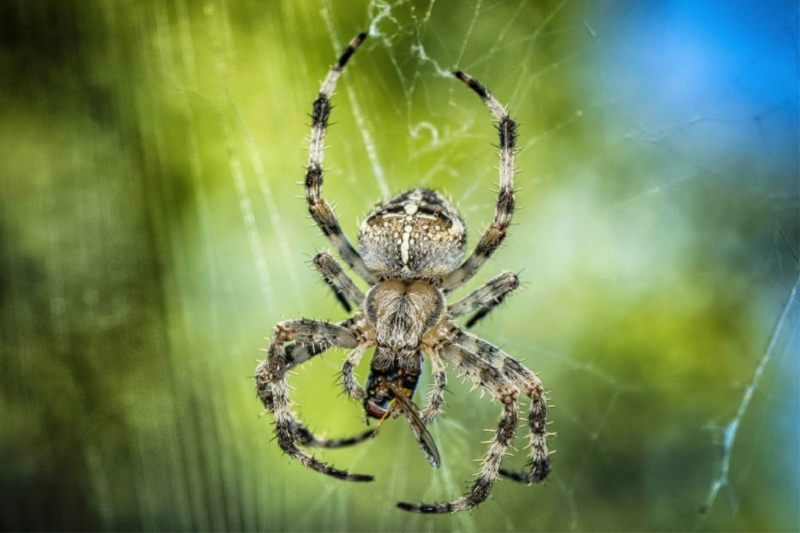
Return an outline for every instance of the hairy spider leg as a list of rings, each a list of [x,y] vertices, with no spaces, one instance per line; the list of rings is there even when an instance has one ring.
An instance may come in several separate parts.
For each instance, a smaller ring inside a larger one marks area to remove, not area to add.
[[[264,405],[273,412],[275,423],[275,431],[280,448],[290,456],[312,469],[339,479],[350,481],[372,481],[373,477],[368,475],[354,474],[339,470],[319,461],[304,451],[297,448],[295,442],[302,442],[302,425],[295,415],[291,413],[286,375],[296,361],[289,359],[284,345],[290,341],[310,344],[326,349],[333,346],[345,348],[357,348],[360,343],[358,335],[346,327],[319,320],[300,319],[281,322],[275,327],[268,352],[268,359],[261,363],[256,370],[257,389]],[[361,436],[347,441],[354,443],[364,440]],[[299,430],[301,438],[295,436]]]
[[[446,292],[450,292],[472,278],[504,240],[513,215],[515,203],[513,177],[516,172],[514,161],[516,150],[516,123],[511,119],[506,110],[479,82],[459,70],[453,74],[463,81],[481,97],[498,123],[500,156],[499,175],[499,190],[493,222],[483,233],[474,251],[462,265],[445,277],[441,286]]]
[[[369,439],[373,436],[373,431],[367,431],[353,437],[340,439],[327,439],[316,436],[298,421],[292,424],[292,431],[298,443],[303,446],[332,449],[351,446]],[[286,358],[288,362],[287,371],[309,360],[314,356],[323,353],[331,346],[327,343],[316,342],[314,343],[292,344],[285,346]],[[268,372],[264,369],[258,368],[256,378],[257,394],[268,411],[273,412],[274,408],[274,398]]]
[[[482,461],[483,465],[467,497],[452,502],[435,505],[423,504],[411,504],[402,502],[397,504],[400,509],[420,513],[452,513],[473,508],[487,499],[492,485],[498,476],[500,465],[516,432],[519,415],[519,392],[512,382],[506,379],[500,371],[464,348],[446,341],[437,346],[441,358],[466,375],[474,383],[484,389],[503,404],[503,412],[494,437],[490,442],[489,451]]]
[[[366,37],[366,33],[362,33],[353,40],[335,64],[323,82],[317,99],[313,105],[312,123],[309,147],[309,157],[305,180],[306,197],[309,211],[314,220],[345,262],[361,277],[371,285],[378,281],[377,277],[367,268],[358,252],[354,248],[342,231],[338,221],[331,207],[321,196],[323,177],[324,142],[331,105],[330,100],[339,77],[348,60]]]
[[[363,343],[349,354],[344,361],[341,372],[342,378],[342,384],[345,391],[351,398],[360,400],[364,398],[365,392],[360,386],[357,381],[354,374],[354,370],[361,360],[364,354],[375,343]]]
[[[328,252],[324,251],[318,253],[313,260],[314,267],[320,272],[325,282],[331,287],[338,300],[347,312],[351,311],[350,301],[362,310],[366,296],[341,267],[334,257]]]
[[[374,432],[367,431],[353,437],[341,439],[327,439],[318,437],[305,427],[299,423],[291,428],[298,442],[301,446],[324,448],[340,448],[354,445],[369,439],[373,436]],[[325,342],[314,342],[310,343],[294,343],[284,346],[288,368],[287,372],[329,349],[331,344]],[[269,412],[273,412],[273,395],[266,371],[256,376],[258,396]],[[372,344],[364,344],[355,349],[348,356],[344,364],[355,360],[355,366],[365,352]],[[348,327],[355,323],[352,318],[337,325]],[[359,388],[358,384],[354,382],[354,387]],[[344,387],[349,393],[348,387]]]
[[[461,331],[455,332],[454,342],[484,360],[497,369],[522,392],[531,399],[531,408],[528,416],[530,457],[530,471],[526,473],[519,473],[503,469],[499,470],[501,474],[516,481],[527,483],[537,483],[545,479],[551,470],[546,439],[548,435],[546,427],[547,419],[547,399],[541,382],[537,376],[518,361],[495,346],[471,334]]]
[[[479,311],[467,321],[466,327],[471,328],[495,308],[500,305],[509,294],[518,288],[520,283],[519,278],[514,272],[505,271],[462,299],[448,306],[448,317],[454,319],[474,311]]]
[[[432,389],[428,398],[428,404],[420,414],[420,418],[425,425],[429,424],[441,411],[441,407],[444,402],[444,394],[446,390],[447,382],[445,367],[440,358],[434,351],[426,351],[431,363],[434,380],[434,384]]]

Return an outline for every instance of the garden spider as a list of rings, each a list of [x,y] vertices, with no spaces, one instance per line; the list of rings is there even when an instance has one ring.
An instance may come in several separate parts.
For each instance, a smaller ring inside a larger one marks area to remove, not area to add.
[[[446,384],[445,362],[451,365],[502,404],[502,417],[468,496],[440,505],[398,503],[400,509],[422,513],[444,513],[470,509],[485,500],[498,474],[526,483],[542,481],[550,471],[546,441],[547,407],[544,388],[536,375],[497,347],[458,328],[455,318],[477,310],[470,325],[497,306],[520,283],[514,272],[504,272],[464,298],[448,306],[446,296],[475,275],[505,238],[514,208],[513,186],[516,124],[492,95],[478,82],[462,72],[453,73],[481,97],[499,124],[499,192],[493,224],[483,233],[473,254],[462,264],[467,242],[465,226],[457,211],[441,194],[415,188],[378,207],[362,222],[357,252],[343,233],[329,204],[321,197],[323,150],[332,93],[344,66],[367,35],[362,33],[351,42],[322,84],[313,110],[309,160],[305,180],[306,198],[310,214],[345,263],[370,286],[366,295],[349,277],[330,253],[320,252],[314,259],[314,265],[349,312],[351,302],[359,311],[341,324],[306,319],[282,321],[275,327],[266,358],[256,369],[256,385],[259,398],[274,416],[276,436],[282,451],[310,468],[345,481],[372,481],[372,476],[344,472],[319,461],[296,445],[333,448],[357,444],[375,433],[371,431],[347,440],[326,440],[313,436],[291,411],[286,378],[288,371],[332,347],[351,349],[342,366],[342,385],[349,396],[362,401],[367,417],[381,419],[406,415],[421,447],[434,468],[439,466],[439,453],[425,426],[434,419],[443,403]],[[530,471],[522,474],[499,468],[518,426],[520,393],[532,399],[528,421],[531,452]],[[427,406],[419,412],[412,400],[421,371],[423,353],[430,359],[435,382]],[[375,347],[366,391],[359,386],[352,371],[370,347]]]

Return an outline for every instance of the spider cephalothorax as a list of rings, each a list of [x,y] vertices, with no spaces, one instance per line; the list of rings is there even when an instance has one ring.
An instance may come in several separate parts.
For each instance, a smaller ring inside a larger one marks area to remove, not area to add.
[[[348,312],[354,304],[359,310],[349,319],[339,324],[309,319],[283,321],[275,327],[266,359],[256,369],[256,385],[259,398],[274,416],[276,437],[282,450],[312,469],[349,481],[372,481],[372,477],[338,470],[319,461],[296,445],[333,448],[356,444],[374,435],[373,430],[349,439],[329,440],[315,437],[291,411],[286,378],[291,369],[332,347],[351,349],[342,366],[342,384],[348,395],[362,402],[367,419],[406,416],[423,452],[435,468],[441,460],[427,427],[441,409],[447,381],[444,363],[450,364],[501,403],[504,410],[486,457],[468,496],[453,502],[437,505],[398,503],[401,509],[424,513],[453,512],[471,508],[485,500],[498,474],[526,483],[542,481],[550,471],[546,441],[547,406],[544,389],[538,378],[521,363],[493,345],[461,330],[453,320],[467,313],[476,312],[467,324],[468,328],[502,302],[520,283],[514,272],[503,272],[464,298],[448,305],[447,296],[473,276],[504,240],[514,209],[513,185],[516,125],[502,106],[478,82],[462,72],[453,73],[481,97],[497,121],[500,141],[499,191],[494,220],[481,237],[474,252],[463,262],[467,242],[465,225],[454,207],[439,193],[415,188],[378,207],[362,222],[357,252],[343,233],[329,204],[321,197],[323,150],[332,93],[344,66],[367,35],[363,33],[353,40],[325,79],[314,107],[309,160],[305,182],[307,204],[312,217],[334,246],[340,256],[370,287],[366,295],[349,277],[330,253],[320,252],[313,262]],[[532,399],[527,422],[531,449],[530,471],[521,474],[499,468],[518,426],[520,394]],[[413,400],[425,356],[430,360],[435,382],[426,407],[420,411]],[[366,352],[374,346],[366,390],[359,385],[352,371]]]

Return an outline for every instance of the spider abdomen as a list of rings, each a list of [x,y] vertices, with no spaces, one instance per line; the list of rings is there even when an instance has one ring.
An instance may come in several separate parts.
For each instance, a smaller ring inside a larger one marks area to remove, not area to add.
[[[439,278],[456,269],[464,257],[467,241],[464,223],[455,209],[441,194],[430,190],[414,189],[398,196],[369,215],[360,227],[359,246],[361,255],[368,268],[383,278],[396,277],[406,277]]]

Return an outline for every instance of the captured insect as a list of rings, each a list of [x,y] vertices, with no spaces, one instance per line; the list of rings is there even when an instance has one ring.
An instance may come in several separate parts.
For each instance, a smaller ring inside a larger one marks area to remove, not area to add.
[[[329,440],[314,436],[291,411],[286,376],[294,368],[333,347],[351,349],[342,366],[342,385],[348,395],[363,402],[366,417],[381,420],[403,416],[408,420],[418,443],[433,467],[440,466],[439,452],[426,426],[434,420],[444,401],[447,378],[444,364],[449,364],[502,404],[503,412],[479,472],[468,495],[452,502],[436,505],[399,503],[398,508],[419,513],[447,513],[469,509],[485,501],[498,474],[523,483],[541,482],[550,472],[546,438],[547,403],[543,386],[537,376],[512,357],[490,343],[460,329],[454,319],[476,311],[467,324],[468,328],[485,316],[520,285],[516,273],[505,271],[462,299],[448,305],[447,296],[474,276],[505,238],[514,209],[514,190],[516,125],[507,112],[481,84],[463,72],[453,73],[482,99],[499,125],[499,193],[493,222],[482,235],[473,253],[465,260],[467,240],[465,224],[456,210],[440,193],[415,188],[376,208],[361,224],[357,251],[345,236],[329,204],[321,197],[324,140],[331,107],[330,99],[343,68],[367,35],[362,33],[353,40],[329,72],[314,103],[305,187],[308,211],[343,261],[370,286],[366,294],[358,287],[329,252],[319,252],[313,263],[348,313],[353,304],[358,310],[352,317],[340,323],[306,319],[282,321],[275,327],[265,360],[257,367],[255,380],[259,398],[274,417],[276,438],[282,450],[308,467],[341,480],[367,482],[374,477],[338,470],[318,460],[299,447],[337,448],[357,444],[375,435],[373,430],[349,439]],[[529,471],[522,473],[505,470],[500,466],[519,424],[520,394],[532,399],[527,421],[531,449]],[[429,359],[435,383],[426,407],[420,411],[413,400],[425,356]],[[370,347],[375,347],[365,391],[356,380],[353,370]]]

